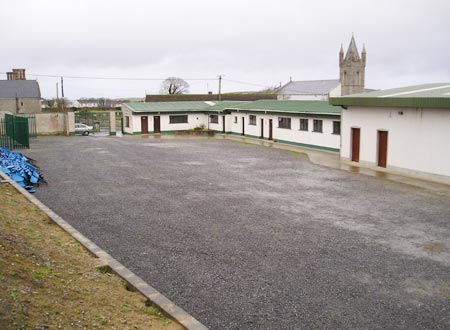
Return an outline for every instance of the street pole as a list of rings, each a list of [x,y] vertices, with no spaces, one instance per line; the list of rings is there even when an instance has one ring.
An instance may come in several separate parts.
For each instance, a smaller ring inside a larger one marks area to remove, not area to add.
[[[64,103],[64,93],[63,76],[61,76],[61,87],[62,105],[62,109],[64,116],[64,121],[65,135],[67,136],[71,135],[69,133],[68,115],[65,108]]]
[[[221,101],[221,87],[222,79],[222,75],[220,75],[218,76],[219,82],[219,89],[218,96],[218,100]]]

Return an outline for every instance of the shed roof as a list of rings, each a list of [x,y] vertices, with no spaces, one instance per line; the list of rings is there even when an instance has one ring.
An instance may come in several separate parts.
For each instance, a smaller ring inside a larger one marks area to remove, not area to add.
[[[216,104],[212,102],[192,101],[182,101],[180,102],[128,102],[123,104],[135,112],[162,112],[185,111],[200,111],[205,110],[211,107],[211,106]]]
[[[334,105],[349,106],[361,106],[384,107],[390,106],[393,107],[438,108],[450,108],[450,83],[436,83],[432,84],[425,84],[392,89],[355,94],[350,95],[343,97],[333,97],[329,99],[330,104]]]
[[[339,85],[339,79],[333,79],[329,80],[322,80],[300,81],[292,81],[283,86],[279,91],[278,94],[287,95],[327,95],[335,88]]]
[[[41,98],[40,88],[38,82],[34,80],[0,80],[0,99],[30,98]]]
[[[239,105],[235,107],[230,107],[230,109],[244,110],[257,111],[266,111],[296,113],[309,113],[322,114],[339,115],[342,109],[335,107],[331,106],[327,101],[300,101],[290,100],[282,101],[262,100],[258,100],[260,101],[251,102]]]

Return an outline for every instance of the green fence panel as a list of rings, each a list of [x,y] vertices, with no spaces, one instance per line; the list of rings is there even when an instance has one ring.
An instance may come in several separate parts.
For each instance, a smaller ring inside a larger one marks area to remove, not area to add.
[[[28,118],[5,114],[4,120],[0,120],[0,146],[10,149],[18,149],[29,148],[29,137],[30,139],[29,129]]]
[[[33,114],[21,114],[16,116],[27,118],[28,119],[29,135],[30,138],[36,138],[37,136],[36,120],[36,116]]]

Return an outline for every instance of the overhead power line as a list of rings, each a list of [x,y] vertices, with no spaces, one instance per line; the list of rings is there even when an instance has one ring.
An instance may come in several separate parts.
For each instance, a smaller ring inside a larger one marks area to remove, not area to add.
[[[122,77],[110,77],[88,76],[83,76],[61,75],[40,74],[28,73],[27,73],[28,76],[41,77],[58,78],[63,77],[66,79],[79,79],[102,80],[125,80],[132,81],[130,80],[141,81],[162,81],[168,78],[144,78]],[[204,81],[208,80],[214,81],[212,80],[217,80],[217,78],[183,78],[183,80],[188,80],[192,81],[195,80],[199,80]],[[6,72],[0,72],[2,74],[6,74]]]

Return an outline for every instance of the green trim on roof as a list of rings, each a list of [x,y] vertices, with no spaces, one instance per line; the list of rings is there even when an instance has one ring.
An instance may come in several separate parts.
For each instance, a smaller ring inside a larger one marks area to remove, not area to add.
[[[338,106],[356,106],[379,107],[398,107],[421,108],[446,108],[450,109],[450,98],[395,98],[389,97],[385,98],[375,97],[363,97],[359,98],[353,97],[337,97],[335,98],[330,98],[329,101],[331,105]]]
[[[421,108],[450,108],[450,83],[445,84],[431,84],[412,86],[386,90],[355,94],[341,97],[332,97],[329,99],[329,103],[336,106],[359,106],[382,107],[398,107]]]
[[[129,102],[122,104],[130,109],[135,112],[162,112],[185,111],[200,111],[208,109],[212,105],[202,101],[186,101],[184,102]]]
[[[326,101],[298,101],[258,100],[260,101],[251,102],[234,107],[229,109],[235,110],[260,111],[277,112],[290,113],[306,113],[323,114],[338,115],[341,113],[341,109],[332,106]]]

